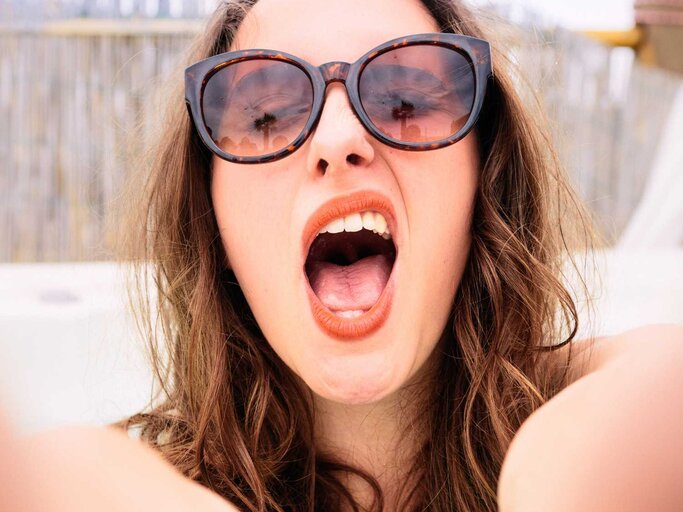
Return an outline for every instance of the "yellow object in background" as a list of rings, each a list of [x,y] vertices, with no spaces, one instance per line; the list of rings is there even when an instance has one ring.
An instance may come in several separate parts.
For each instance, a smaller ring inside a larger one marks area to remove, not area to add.
[[[610,46],[621,47],[629,47],[635,50],[639,61],[643,64],[662,68],[674,72],[683,74],[683,18],[683,0],[635,0],[635,26],[632,30],[620,31],[587,31],[583,33]]]
[[[583,33],[588,36],[610,46],[619,47],[628,47],[636,49],[640,46],[643,40],[644,36],[643,30],[639,26],[632,29],[623,31],[584,31]]]

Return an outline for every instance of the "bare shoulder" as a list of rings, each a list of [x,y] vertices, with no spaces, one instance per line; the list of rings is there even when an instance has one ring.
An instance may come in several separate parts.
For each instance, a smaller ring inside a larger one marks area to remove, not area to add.
[[[549,354],[550,358],[549,363],[553,372],[568,366],[568,386],[583,377],[596,371],[625,357],[668,357],[683,349],[683,325],[675,324],[654,324],[639,327],[614,335],[576,340],[556,351]]]
[[[166,461],[155,451],[138,440],[131,439],[122,431],[108,427],[80,427],[65,427],[20,439],[20,456],[27,461],[31,461],[30,473],[32,481],[45,483],[43,487],[37,487],[31,492],[39,497],[43,505],[37,509],[56,512],[70,510],[99,510],[109,512],[129,510],[200,510],[206,512],[229,512],[238,510],[209,490],[186,478]]]
[[[683,510],[683,496],[679,484],[683,477],[683,400],[679,392],[683,387],[683,327],[674,325],[650,325],[612,336],[577,342],[575,353],[574,381],[531,416],[517,433],[506,455],[499,481],[499,504],[501,512],[553,510],[557,512],[656,510],[663,512]]]

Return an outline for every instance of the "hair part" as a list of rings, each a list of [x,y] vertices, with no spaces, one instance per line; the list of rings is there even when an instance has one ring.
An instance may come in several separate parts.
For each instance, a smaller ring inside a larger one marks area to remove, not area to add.
[[[277,355],[262,334],[232,271],[228,269],[210,196],[210,154],[198,138],[185,109],[181,82],[166,93],[168,110],[161,126],[168,128],[153,141],[137,181],[132,179],[123,206],[140,205],[127,213],[120,234],[120,259],[132,263],[131,307],[138,313],[138,326],[149,343],[149,354],[159,388],[148,410],[116,424],[124,429],[139,428],[142,437],[185,475],[205,485],[246,511],[297,511],[361,509],[344,483],[344,475],[357,475],[369,485],[375,498],[373,509],[382,510],[385,498],[375,477],[321,452],[314,442],[315,414],[311,392]],[[578,328],[577,303],[561,279],[566,257],[590,244],[592,230],[588,217],[568,184],[548,137],[513,87],[509,61],[494,47],[495,72],[477,127],[482,166],[472,225],[472,244],[466,268],[455,297],[449,323],[438,346],[421,417],[407,422],[408,427],[428,433],[410,468],[410,484],[404,488],[400,510],[496,510],[496,487],[502,461],[514,434],[528,416],[566,385],[566,365],[548,366],[548,345],[561,346],[573,340]],[[187,64],[227,50],[254,0],[223,1],[188,53]],[[472,13],[458,1],[421,0],[443,31],[486,38]]]

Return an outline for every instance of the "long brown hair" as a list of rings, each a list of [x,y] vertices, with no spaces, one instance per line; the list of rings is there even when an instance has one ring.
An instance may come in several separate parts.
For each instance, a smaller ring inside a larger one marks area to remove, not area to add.
[[[193,131],[183,100],[180,79],[170,94],[163,132],[154,142],[142,172],[143,183],[130,181],[138,197],[125,203],[137,205],[122,225],[122,259],[136,264],[131,298],[148,345],[159,388],[147,411],[120,422],[119,427],[140,429],[142,437],[185,475],[207,486],[246,511],[360,510],[340,476],[351,473],[362,477],[374,490],[375,508],[381,510],[385,499],[374,477],[334,459],[333,454],[321,453],[314,444],[314,413],[311,394],[266,342],[231,270],[225,268],[225,255],[212,207],[209,178],[211,157]],[[527,417],[567,384],[565,364],[548,366],[549,346],[559,347],[573,340],[578,328],[577,303],[561,277],[572,250],[584,249],[591,233],[587,216],[568,185],[548,137],[515,90],[505,55],[494,49],[495,73],[477,129],[482,166],[473,220],[471,253],[454,302],[435,371],[420,423],[410,426],[429,432],[410,469],[410,485],[403,490],[401,510],[496,511],[496,486],[503,459],[514,434]],[[255,0],[223,1],[187,55],[187,64],[227,50],[241,21]],[[422,0],[442,30],[486,38],[474,15],[456,0]]]

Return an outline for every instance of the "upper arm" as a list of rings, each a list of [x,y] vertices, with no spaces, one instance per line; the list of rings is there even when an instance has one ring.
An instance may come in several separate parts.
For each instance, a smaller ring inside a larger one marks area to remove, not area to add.
[[[683,409],[680,391],[683,387],[683,328],[674,326],[653,326],[624,333],[619,340],[595,350],[586,374],[560,393],[530,417],[516,435],[506,457],[499,480],[499,503],[501,512],[533,512],[537,511],[572,512],[587,510],[603,512],[654,510],[665,512],[683,509],[683,491],[679,490],[683,475]]]
[[[26,462],[26,473],[18,476],[30,483],[30,498],[36,507],[27,506],[24,510],[48,510],[56,512],[71,510],[97,510],[103,512],[113,512],[139,510],[229,512],[238,510],[214,493],[185,477],[150,448],[139,442],[128,439],[125,434],[112,428],[76,427],[64,427],[57,430],[41,433],[22,440],[16,454]]]

